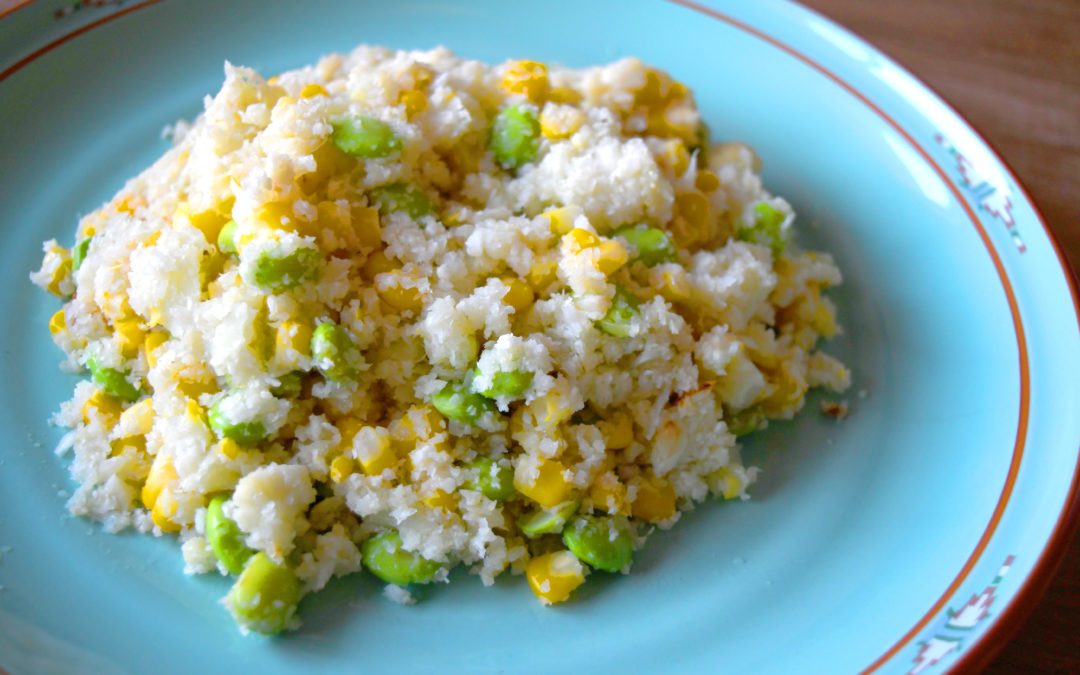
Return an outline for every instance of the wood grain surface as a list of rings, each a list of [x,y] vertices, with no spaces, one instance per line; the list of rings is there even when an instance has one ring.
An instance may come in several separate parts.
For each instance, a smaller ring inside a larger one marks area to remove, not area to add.
[[[805,4],[850,29],[904,65],[957,109],[998,151],[1025,186],[1062,246],[1074,270],[1080,268],[1080,75],[1080,0],[801,0]],[[1080,539],[1076,537],[1046,594],[1011,642],[1005,646],[986,673],[1080,673]]]

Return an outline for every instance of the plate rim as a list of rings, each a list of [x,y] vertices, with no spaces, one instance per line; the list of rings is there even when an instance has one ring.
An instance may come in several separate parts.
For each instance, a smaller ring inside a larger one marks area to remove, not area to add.
[[[898,122],[855,85],[787,42],[706,3],[710,0],[662,0],[666,3],[713,18],[787,53],[822,74],[859,101],[900,134],[947,185],[977,230],[1003,285],[1015,329],[1020,363],[1020,414],[1012,458],[1005,484],[990,520],[973,553],[935,605],[892,646],[862,671],[859,675],[868,675],[894,660],[940,612],[949,599],[957,593],[983,555],[1010,500],[1025,449],[1030,410],[1029,349],[1011,280],[981,221],[944,168]],[[988,666],[1022,627],[1046,593],[1066,555],[1070,543],[1080,528],[1080,453],[1068,489],[1054,525],[1032,568],[995,619],[956,660],[946,666],[946,672],[977,672]],[[937,90],[869,42],[831,18],[795,0],[777,0],[830,25],[908,77],[933,96],[937,105],[960,121],[989,152],[989,156],[1003,169],[1032,211],[1054,253],[1071,299],[1074,318],[1080,328],[1080,277],[1065,254],[1058,236],[1053,232],[1030,193],[992,142]],[[66,42],[105,23],[147,7],[159,4],[164,0],[143,0],[126,6],[121,3],[103,2],[87,8],[113,10],[65,33],[25,55],[0,72],[0,82]],[[22,0],[0,12],[0,22],[37,3],[41,0]],[[0,675],[8,674],[0,664]]]

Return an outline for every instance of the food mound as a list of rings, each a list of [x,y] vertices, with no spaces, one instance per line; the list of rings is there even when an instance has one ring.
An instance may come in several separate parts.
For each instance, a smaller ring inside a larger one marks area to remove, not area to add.
[[[838,333],[834,305],[821,292],[842,278],[829,255],[799,250],[791,240],[794,215],[788,203],[763,189],[752,149],[735,142],[711,145],[689,88],[633,58],[577,71],[521,60],[490,67],[440,49],[419,53],[364,47],[267,80],[251,69],[226,65],[224,86],[193,123],[172,127],[173,147],[106,204],[80,220],[72,250],[50,241],[33,281],[67,301],[48,324],[71,372],[88,372],[54,420],[70,429],[58,451],[73,451],[71,513],[100,520],[108,531],[135,530],[179,537],[187,572],[238,575],[224,603],[243,630],[271,633],[297,626],[297,602],[335,577],[366,569],[388,583],[386,596],[410,603],[409,585],[444,580],[459,565],[488,583],[505,570],[524,575],[543,604],[564,602],[590,571],[626,572],[654,526],[671,527],[682,511],[709,496],[743,499],[758,470],[741,462],[737,437],[798,412],[810,387],[844,390],[851,376],[841,362],[815,349],[820,338]]]

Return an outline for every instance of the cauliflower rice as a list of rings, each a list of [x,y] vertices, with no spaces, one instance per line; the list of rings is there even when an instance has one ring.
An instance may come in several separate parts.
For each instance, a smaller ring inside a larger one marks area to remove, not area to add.
[[[850,372],[816,344],[838,332],[834,306],[821,292],[842,279],[829,254],[796,249],[791,205],[763,189],[755,153],[737,142],[709,145],[689,88],[633,58],[577,71],[512,60],[493,68],[440,49],[414,53],[364,46],[267,80],[252,69],[225,64],[225,84],[195,121],[174,126],[172,148],[99,209],[81,219],[72,251],[50,240],[34,282],[66,300],[49,325],[69,372],[93,371],[56,414],[77,487],[67,507],[115,532],[126,528],[179,538],[187,573],[229,572],[208,536],[208,503],[216,494],[228,497],[220,511],[238,528],[242,546],[295,575],[302,596],[363,567],[365,540],[396,531],[403,554],[436,565],[435,581],[460,564],[489,584],[505,570],[523,574],[544,603],[563,601],[589,570],[565,551],[564,521],[589,515],[640,548],[655,525],[666,528],[708,495],[744,500],[758,470],[742,464],[736,437],[797,413],[812,386],[843,391]],[[348,144],[347,120],[373,120],[377,148],[357,151]],[[295,602],[277,627],[251,619],[235,598],[227,603],[243,628],[269,632],[296,625]],[[525,131],[499,153],[503,121]],[[529,535],[523,521],[550,515],[556,524]],[[386,597],[412,603],[408,590],[391,584]]]

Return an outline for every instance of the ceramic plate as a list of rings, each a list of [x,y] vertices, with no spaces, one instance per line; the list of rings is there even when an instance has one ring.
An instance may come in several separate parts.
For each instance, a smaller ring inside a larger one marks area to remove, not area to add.
[[[0,212],[3,333],[0,337],[0,427],[6,435],[0,470],[0,668],[21,673],[204,672],[549,672],[570,666],[583,672],[935,672],[985,661],[1023,618],[1044,588],[1077,518],[1080,341],[1075,301],[1060,253],[1019,183],[972,129],[922,84],[859,39],[811,12],[779,0],[744,2],[509,3],[504,1],[299,2],[186,0],[143,2],[37,0],[0,19]],[[272,74],[366,42],[414,49],[440,45],[491,63],[518,56],[582,67],[635,54],[691,86],[716,139],[747,140],[764,159],[766,185],[792,201],[800,215],[802,244],[834,252],[847,279],[835,296],[846,333],[828,347],[854,368],[849,417],[840,424],[819,414],[815,398],[799,418],[750,439],[746,457],[765,470],[748,503],[706,503],[639,553],[630,577],[591,579],[573,601],[554,609],[540,607],[521,579],[507,578],[486,589],[472,576],[432,588],[416,607],[393,606],[365,574],[337,581],[302,604],[303,630],[278,639],[242,638],[218,603],[229,582],[213,576],[187,577],[174,539],[104,534],[97,524],[65,516],[66,462],[51,452],[61,434],[46,421],[71,389],[45,325],[59,304],[27,282],[45,238],[71,241],[77,217],[102,203],[167,147],[159,133],[167,123],[199,113],[202,96],[219,89],[224,59]]]

